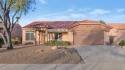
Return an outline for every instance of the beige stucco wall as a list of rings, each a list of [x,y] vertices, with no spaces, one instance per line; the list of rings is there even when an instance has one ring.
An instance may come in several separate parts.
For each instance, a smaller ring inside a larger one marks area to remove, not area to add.
[[[104,35],[104,45],[108,45],[109,43],[109,32],[106,32],[105,30]]]
[[[25,44],[25,38],[26,40],[25,34],[25,30],[23,28],[22,33],[22,44]]]
[[[122,40],[125,40],[125,30],[123,29],[124,30],[113,28],[112,28],[109,33],[110,38],[111,37],[114,37],[113,42],[113,44],[120,44],[118,43]]]
[[[84,25],[86,24],[81,24],[73,28],[74,31],[80,31],[85,30],[83,31],[88,30],[94,30],[101,29],[100,25],[91,25],[93,24],[87,25],[88,24]]]
[[[118,29],[113,28],[109,31],[109,35],[116,36],[118,35]]]
[[[62,33],[62,40],[64,41],[68,41],[68,33]]]
[[[62,40],[65,41],[69,41],[72,45],[73,43],[73,32],[69,32],[71,31],[64,33],[62,33]]]
[[[73,41],[73,34],[72,33],[74,32],[63,32],[62,35],[62,41],[68,41],[72,43]],[[55,38],[54,33],[50,32],[52,33],[48,33],[48,41],[54,40],[54,36]],[[47,42],[47,38],[46,36],[46,40]]]
[[[29,29],[25,28],[24,30],[22,27],[22,44],[25,44],[30,42],[31,44],[31,42],[34,43],[36,42],[32,40],[26,41],[26,32],[29,31],[33,31],[34,32],[34,30],[35,29]],[[35,37],[35,33],[34,33],[34,37]]]
[[[110,36],[114,36],[113,44],[120,44],[118,43],[122,40],[125,40],[125,30],[122,30],[113,28],[113,29],[110,30],[109,34]]]
[[[122,40],[125,40],[125,30],[118,30],[118,33],[116,37],[115,38],[114,44],[115,43],[116,44],[120,44],[118,43]]]

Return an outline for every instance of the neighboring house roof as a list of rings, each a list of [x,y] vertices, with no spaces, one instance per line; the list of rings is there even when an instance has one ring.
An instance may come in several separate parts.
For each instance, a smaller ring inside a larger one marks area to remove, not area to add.
[[[15,24],[15,25],[12,32],[12,38],[22,38],[22,28],[19,24]]]
[[[11,34],[12,34],[12,38],[18,38],[16,37],[21,38],[22,38],[22,28],[18,23],[16,24],[15,25]],[[3,28],[3,24],[0,24],[0,28]]]
[[[41,21],[32,22],[32,23],[25,26],[22,28],[31,28],[36,25],[36,26],[39,25],[43,26],[47,26],[51,28],[71,28],[80,24],[100,24],[106,27],[111,28],[113,28],[105,24],[101,23],[98,21],[89,20],[85,20],[83,21],[45,21],[41,22]]]
[[[122,24],[118,23],[117,24],[115,23],[113,24],[107,24],[110,26],[117,29],[121,30],[125,29],[125,24],[123,22]]]

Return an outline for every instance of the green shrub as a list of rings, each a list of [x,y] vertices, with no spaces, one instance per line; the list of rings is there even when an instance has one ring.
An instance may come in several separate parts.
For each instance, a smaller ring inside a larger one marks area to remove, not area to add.
[[[3,45],[4,43],[3,39],[1,37],[0,39],[0,45]]]
[[[18,43],[19,42],[14,39],[10,40],[12,41],[12,44],[15,44],[13,45],[18,44]]]
[[[66,46],[71,45],[70,42],[66,41],[48,41],[47,43],[46,41],[44,45],[51,46]]]
[[[45,42],[44,46],[45,45],[50,46],[53,46],[54,42],[55,41],[48,41],[50,42]]]
[[[121,46],[125,46],[125,40],[121,40],[119,44]]]
[[[12,44],[15,44],[13,45],[21,43],[21,39],[20,38],[16,38],[11,40],[12,42]]]

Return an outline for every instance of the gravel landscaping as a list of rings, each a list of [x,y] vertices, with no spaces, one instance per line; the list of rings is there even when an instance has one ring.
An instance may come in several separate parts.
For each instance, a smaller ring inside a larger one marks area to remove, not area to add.
[[[19,47],[14,47],[14,49],[12,50],[6,50],[6,48],[0,48],[0,64],[84,64],[84,62],[77,52],[74,48],[64,49],[63,48],[55,50],[51,50],[51,47],[42,47],[44,46],[38,47],[34,46],[30,47],[32,46],[23,47],[19,46],[21,47],[17,46]]]

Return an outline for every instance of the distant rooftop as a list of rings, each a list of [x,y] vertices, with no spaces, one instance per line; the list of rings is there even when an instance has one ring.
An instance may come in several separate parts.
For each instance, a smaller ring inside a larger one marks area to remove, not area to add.
[[[117,29],[122,29],[120,30],[125,29],[125,23],[119,23],[115,24],[117,23],[113,23],[111,24],[107,24],[110,26]]]

